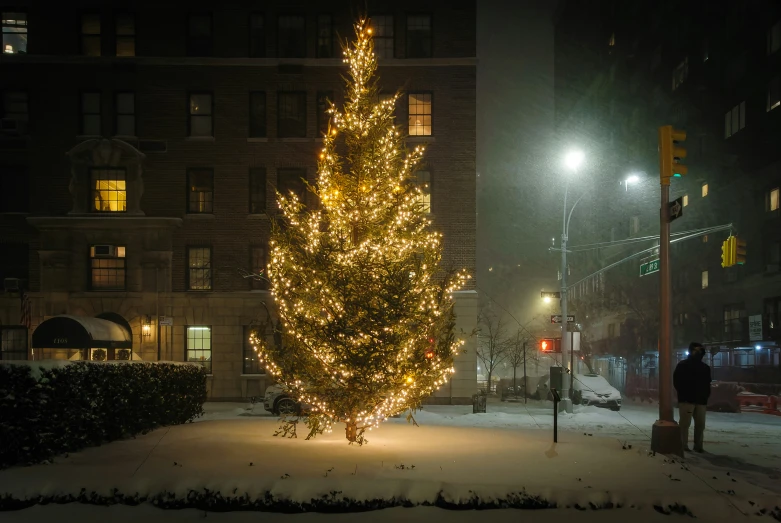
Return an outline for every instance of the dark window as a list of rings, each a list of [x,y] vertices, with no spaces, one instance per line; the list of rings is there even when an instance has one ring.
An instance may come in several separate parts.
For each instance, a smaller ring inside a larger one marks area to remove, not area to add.
[[[116,41],[116,56],[125,57],[130,57],[135,56],[135,19],[134,15],[127,13],[121,13],[116,15],[115,21]]]
[[[211,327],[207,326],[188,326],[186,333],[186,361],[198,363],[203,366],[207,373],[211,373],[212,369],[211,364],[212,348]]]
[[[779,20],[767,31],[767,53],[768,55],[772,54],[781,49],[781,20]]]
[[[306,56],[306,48],[305,17],[296,15],[284,15],[279,17],[278,24],[278,46],[280,58],[302,58]]]
[[[266,169],[263,167],[249,168],[249,178],[250,208],[249,210],[250,214],[266,214]]]
[[[278,92],[278,127],[277,131],[279,137],[306,137],[306,92]]]
[[[115,107],[116,111],[115,120],[115,134],[118,136],[125,136],[132,137],[136,136],[135,121],[135,96],[133,92],[117,92],[115,99]]]
[[[432,97],[431,93],[409,93],[409,136],[432,136]]]
[[[420,192],[418,201],[422,209],[425,213],[431,213],[431,173],[427,170],[420,170],[416,172],[416,185]]]
[[[267,136],[266,119],[266,93],[263,91],[250,92],[249,138],[263,138]]]
[[[264,334],[257,331],[255,327],[251,326],[244,326],[244,341],[243,345],[244,349],[243,354],[243,363],[242,374],[266,374],[265,370],[259,360],[257,351],[250,341],[250,338],[253,333],[265,343]]]
[[[126,248],[122,246],[100,245],[95,245],[90,247],[90,288],[94,291],[123,291],[126,287]]]
[[[81,96],[81,111],[80,134],[83,136],[101,136],[101,122],[102,118],[101,109],[101,93],[97,92],[84,92]]]
[[[371,25],[374,35],[374,50],[377,58],[393,58],[395,55],[394,49],[395,45],[394,32],[394,20],[393,16],[381,15],[371,17]]]
[[[264,15],[259,13],[250,13],[250,30],[249,35],[250,47],[249,51],[251,57],[257,57],[261,58],[266,56],[266,36]]]
[[[28,360],[28,329],[22,326],[0,326],[0,360]]]
[[[258,275],[260,278],[251,278],[251,289],[267,289],[266,272],[266,251],[264,247],[260,246],[250,246],[250,270],[254,275]]]
[[[432,17],[429,15],[407,15],[407,58],[428,58],[432,56]]]
[[[81,54],[87,56],[101,56],[101,22],[99,13],[83,13],[81,20]]]
[[[278,190],[283,196],[288,196],[291,191],[298,196],[299,200],[304,202],[305,192],[305,188],[306,170],[302,168],[282,168],[277,170],[278,180]]]
[[[2,119],[0,123],[0,130],[5,133],[19,135],[26,135],[28,131],[29,113],[28,96],[27,92],[21,91],[6,91],[2,93],[0,112]]]
[[[6,278],[16,278],[29,281],[29,248],[27,244],[23,243],[0,243],[0,283]]]
[[[188,290],[212,290],[211,247],[188,247],[187,254],[187,258],[188,270],[187,274],[188,278]]]
[[[317,97],[317,116],[318,136],[321,137],[328,133],[329,125],[331,119],[331,115],[328,112],[331,106],[329,102],[333,102],[334,98],[334,94],[333,91],[325,91],[323,92],[318,92]]]
[[[0,213],[7,212],[29,212],[29,180],[26,168],[21,166],[4,166],[0,165]],[[4,245],[0,248],[0,252],[8,246]]]
[[[213,98],[211,93],[190,93],[189,98],[189,125],[188,134],[192,137],[213,137]]]
[[[187,55],[197,57],[211,56],[212,52],[212,15],[207,13],[190,14],[188,18],[187,47]]]
[[[27,26],[27,14],[23,12],[8,12],[2,11],[2,52],[5,54],[27,54],[28,31]]]
[[[126,212],[127,208],[126,177],[126,173],[124,169],[112,168],[94,168],[90,170],[93,190],[93,211],[100,212]]]
[[[205,168],[196,168],[188,170],[188,203],[187,212],[195,214],[209,214],[213,212],[213,170]]]
[[[773,270],[778,270],[778,266],[781,261],[781,243],[777,241],[767,243],[766,252],[766,265],[771,265],[775,266]]]
[[[333,51],[333,23],[332,16],[328,14],[322,14],[317,16],[317,58],[332,58],[334,54]]]
[[[744,128],[746,124],[746,102],[742,101],[741,103],[735,106],[730,110],[725,113],[725,138],[728,138]]]

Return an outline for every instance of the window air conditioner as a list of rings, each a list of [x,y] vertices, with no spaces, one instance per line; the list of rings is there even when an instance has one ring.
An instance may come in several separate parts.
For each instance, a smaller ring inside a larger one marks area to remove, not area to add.
[[[3,284],[5,291],[18,291],[22,289],[22,280],[18,278],[4,278]]]
[[[103,258],[108,257],[116,257],[116,247],[112,245],[94,245],[94,256]]]

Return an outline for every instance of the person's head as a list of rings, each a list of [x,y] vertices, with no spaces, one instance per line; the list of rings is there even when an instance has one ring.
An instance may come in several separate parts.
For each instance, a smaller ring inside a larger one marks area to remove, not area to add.
[[[692,342],[689,347],[689,358],[692,359],[701,360],[704,356],[705,352],[705,348],[700,343],[696,342]]]

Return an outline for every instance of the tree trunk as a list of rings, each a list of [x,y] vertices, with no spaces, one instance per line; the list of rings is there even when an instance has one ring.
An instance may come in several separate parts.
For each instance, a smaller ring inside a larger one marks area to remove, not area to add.
[[[491,393],[491,382],[492,374],[492,370],[493,369],[489,370],[487,378],[488,378],[487,385],[487,392],[486,390],[487,395],[490,395]]]
[[[514,366],[513,369],[513,393],[517,395],[516,384],[516,369],[518,368]]]
[[[346,439],[351,442],[357,442],[357,424],[354,422],[347,422],[345,430],[346,435]]]

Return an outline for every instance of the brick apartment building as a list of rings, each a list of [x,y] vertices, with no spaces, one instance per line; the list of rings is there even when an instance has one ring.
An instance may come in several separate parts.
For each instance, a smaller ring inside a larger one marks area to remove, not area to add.
[[[730,230],[701,235],[671,246],[673,298],[673,350],[683,358],[690,341],[701,341],[710,348],[716,379],[781,383],[779,312],[781,300],[779,188],[781,181],[781,4],[770,0],[753,2],[732,1],[636,2],[569,0],[560,3],[555,24],[555,74],[556,126],[559,139],[583,146],[592,160],[583,175],[598,188],[575,212],[580,220],[570,239],[571,245],[618,241],[658,235],[659,189],[657,127],[670,124],[686,131],[688,175],[672,180],[671,199],[682,198],[684,216],[672,223],[672,233],[732,224],[732,233],[747,241],[747,263],[725,269],[721,267],[721,246]],[[579,317],[590,317],[585,329],[593,354],[644,356],[652,369],[657,348],[659,275],[639,276],[640,258],[591,278],[586,276],[640,250],[658,245],[654,241],[607,245],[575,255],[571,262],[571,283],[579,282],[571,296]],[[635,184],[625,185],[631,174],[638,176]],[[643,258],[655,259],[652,251]]]
[[[83,2],[55,5],[18,0],[2,3],[3,53],[0,57],[0,117],[0,277],[7,290],[0,298],[3,359],[112,359],[198,361],[208,370],[211,397],[225,399],[259,395],[269,383],[247,343],[249,328],[274,303],[263,282],[242,277],[242,271],[261,271],[265,265],[271,215],[275,212],[275,189],[305,192],[302,179],[314,182],[321,133],[326,127],[326,98],[342,103],[344,66],[338,37],[351,37],[354,16],[366,6],[343,2],[221,2],[204,10],[188,10],[169,2]],[[426,163],[417,178],[426,191],[434,224],[445,234],[445,264],[475,272],[476,214],[476,9],[474,1],[422,1],[412,2],[369,2],[379,63],[381,93],[404,89],[396,120],[409,133],[408,144],[428,143]],[[475,339],[467,338],[467,352],[457,357],[455,377],[431,401],[467,402],[476,390]],[[474,285],[457,294],[458,328],[470,333],[476,325],[477,299]]]

